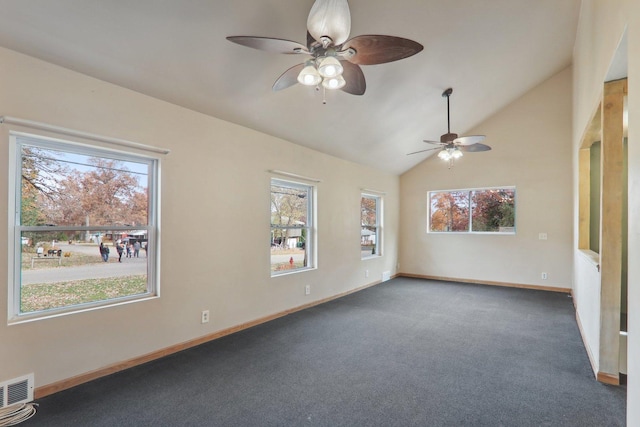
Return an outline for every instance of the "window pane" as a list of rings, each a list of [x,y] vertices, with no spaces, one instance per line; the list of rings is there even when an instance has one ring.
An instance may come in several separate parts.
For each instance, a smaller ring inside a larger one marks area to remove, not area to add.
[[[361,257],[364,258],[381,254],[377,247],[378,241],[379,215],[379,203],[380,197],[375,196],[363,195],[361,198]]]
[[[136,232],[129,234],[102,229],[89,232],[66,231],[62,230],[50,231],[22,232],[21,239],[22,248],[21,259],[20,313],[23,314],[84,304],[142,295],[148,292],[147,279],[147,235]],[[100,248],[100,244],[109,249],[104,258]],[[117,246],[120,241],[123,256],[119,257]]]
[[[309,266],[308,261],[308,255],[306,238],[308,234],[308,229],[272,229],[272,236],[273,242],[271,246],[271,272],[283,272],[303,268]]]
[[[109,305],[125,300],[133,300],[157,294],[155,251],[149,251],[153,257],[147,258],[149,239],[156,235],[158,160],[149,157],[34,136],[12,134],[10,139],[16,148],[16,186],[12,188],[10,200],[14,200],[19,216],[11,218],[14,231],[15,247],[11,265],[12,299],[9,316],[17,322],[23,314],[33,318],[62,310],[69,313],[76,309]],[[109,250],[108,257],[98,249],[101,243]]]
[[[513,232],[515,229],[515,189],[485,189],[472,191],[472,231],[477,232]]]
[[[308,210],[309,190],[306,188],[296,188],[288,186],[278,185],[271,185],[271,202],[272,206],[271,213],[271,224],[282,226],[303,226],[307,224]]]
[[[430,231],[437,232],[469,232],[469,191],[452,191],[448,192],[430,192]]]
[[[21,225],[26,226],[56,225],[61,226],[148,225],[148,212],[149,163],[145,163],[77,153],[56,149],[40,147],[22,144]]]
[[[286,272],[311,266],[310,257],[312,226],[312,193],[313,187],[284,181],[272,180],[271,191],[271,245],[270,262],[272,275]]]
[[[363,258],[372,256],[377,254],[376,247],[377,227],[361,227],[361,257]]]

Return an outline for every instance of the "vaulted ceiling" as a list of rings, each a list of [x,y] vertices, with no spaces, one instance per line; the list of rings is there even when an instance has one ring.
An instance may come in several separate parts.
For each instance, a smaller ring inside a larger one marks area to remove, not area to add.
[[[445,88],[455,88],[451,100],[451,129],[463,134],[538,84],[570,65],[581,0],[350,0],[351,36],[367,34],[393,35],[414,40],[425,46],[423,51],[412,57],[392,63],[362,67],[368,85],[364,96],[354,96],[340,91],[327,93],[324,105],[321,91],[298,85],[275,93],[270,87],[287,68],[304,61],[299,55],[283,55],[246,48],[226,41],[227,35],[265,36],[292,40],[305,44],[307,17],[314,0],[3,0],[0,16],[0,45],[41,59],[196,111],[251,128],[329,154],[400,175],[431,154],[405,155],[427,147],[422,139],[437,139],[447,130],[446,101],[440,96]],[[492,145],[490,134],[485,143]]]

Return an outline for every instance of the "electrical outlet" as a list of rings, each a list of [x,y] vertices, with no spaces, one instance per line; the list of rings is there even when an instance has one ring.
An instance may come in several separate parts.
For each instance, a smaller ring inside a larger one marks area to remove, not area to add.
[[[539,233],[539,240],[547,240],[547,233]]]
[[[546,272],[542,272],[541,275],[542,280],[547,280],[548,276]]]
[[[305,295],[310,295],[311,291],[311,287],[310,285],[306,285],[305,288]]]
[[[203,310],[201,314],[201,322],[202,324],[210,322],[209,321],[209,317],[210,313],[209,310]]]
[[[369,276],[369,270],[367,270],[369,269],[365,270],[365,278],[368,278]]]

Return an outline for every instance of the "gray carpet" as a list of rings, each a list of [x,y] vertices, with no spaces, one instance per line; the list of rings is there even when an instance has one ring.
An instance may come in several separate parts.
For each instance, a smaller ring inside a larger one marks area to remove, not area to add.
[[[63,426],[582,426],[625,426],[626,388],[607,386],[595,381],[577,327],[571,298],[565,294],[520,289],[398,278],[357,293],[128,370],[40,399],[38,415],[22,425]]]

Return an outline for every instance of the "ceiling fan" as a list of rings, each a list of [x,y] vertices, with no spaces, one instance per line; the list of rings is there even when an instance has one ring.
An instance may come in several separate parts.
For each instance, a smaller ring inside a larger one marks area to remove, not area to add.
[[[414,41],[398,37],[381,35],[361,35],[349,39],[351,19],[347,0],[316,0],[311,8],[307,22],[307,35],[306,46],[293,41],[266,37],[240,36],[230,36],[226,39],[238,44],[257,49],[277,53],[310,55],[309,60],[288,69],[276,80],[273,86],[274,91],[285,89],[297,83],[327,89],[339,89],[354,95],[363,95],[366,89],[365,77],[360,66],[386,63],[410,57],[423,49],[422,45]]]
[[[450,167],[453,165],[454,160],[462,157],[463,152],[478,152],[491,150],[490,146],[480,143],[485,139],[485,135],[479,135],[459,136],[455,133],[451,133],[450,128],[450,116],[449,99],[453,91],[451,87],[442,92],[442,97],[447,97],[447,133],[440,136],[440,141],[423,140],[428,144],[437,145],[437,147],[430,148],[413,152],[407,154],[410,155],[435,150],[440,150],[438,157],[445,161],[449,161]]]

